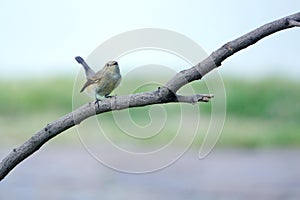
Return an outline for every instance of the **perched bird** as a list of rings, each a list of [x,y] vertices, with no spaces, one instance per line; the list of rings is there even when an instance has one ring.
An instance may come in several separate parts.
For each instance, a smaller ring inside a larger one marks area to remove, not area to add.
[[[86,91],[89,96],[93,96],[96,100],[95,104],[99,105],[100,97],[104,97],[106,98],[110,97],[109,95],[119,84],[121,80],[121,76],[119,67],[118,62],[114,61],[110,61],[106,63],[104,67],[96,73],[90,68],[84,60],[84,59],[78,56],[79,57],[75,57],[76,61],[81,64],[84,68],[87,80],[80,91],[81,92]]]

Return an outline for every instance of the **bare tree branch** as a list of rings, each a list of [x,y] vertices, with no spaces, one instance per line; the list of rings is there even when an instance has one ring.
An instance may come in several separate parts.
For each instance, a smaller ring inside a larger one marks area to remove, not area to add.
[[[80,123],[87,118],[94,115],[115,110],[120,110],[132,107],[140,107],[155,104],[159,104],[175,102],[195,103],[196,102],[206,102],[214,96],[210,95],[203,95],[185,96],[177,95],[176,92],[183,86],[195,80],[199,80],[200,79],[215,68],[221,65],[224,60],[235,53],[255,43],[265,37],[279,31],[290,28],[300,26],[300,12],[264,25],[234,40],[227,43],[215,51],[208,57],[204,60],[191,68],[178,72],[173,78],[167,82],[165,86],[154,91],[115,97],[101,101],[98,108],[92,101],[86,104],[66,115],[48,124],[41,130],[35,134],[19,147],[13,149],[0,163],[0,181],[17,165],[40,148],[44,144],[52,138],[66,130]]]

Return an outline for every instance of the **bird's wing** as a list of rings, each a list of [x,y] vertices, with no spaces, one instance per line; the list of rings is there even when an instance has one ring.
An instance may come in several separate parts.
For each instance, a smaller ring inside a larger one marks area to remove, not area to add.
[[[90,80],[87,80],[81,89],[80,92],[83,92],[85,89],[87,87],[94,83],[94,81],[93,81],[89,79]]]
[[[80,91],[81,92],[82,92],[86,89],[85,88],[93,84],[98,82],[102,79],[103,75],[101,74],[103,74],[103,70],[98,71],[94,76],[93,76],[85,82],[85,83]]]

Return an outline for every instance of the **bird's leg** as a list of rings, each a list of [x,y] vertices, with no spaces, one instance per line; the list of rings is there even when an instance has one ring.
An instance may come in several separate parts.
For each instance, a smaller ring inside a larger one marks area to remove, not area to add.
[[[98,99],[97,94],[95,94],[95,98],[96,100],[94,104],[98,104],[97,105],[99,109],[99,101],[100,101],[102,100]]]
[[[98,109],[99,107],[99,101],[102,101],[100,99],[96,99],[95,103],[93,104],[97,104]]]

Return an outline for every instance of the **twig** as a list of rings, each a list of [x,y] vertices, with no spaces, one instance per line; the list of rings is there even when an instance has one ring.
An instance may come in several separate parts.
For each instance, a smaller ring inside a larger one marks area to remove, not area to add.
[[[300,27],[300,22],[293,19],[288,18],[287,20],[289,24],[290,27]]]

